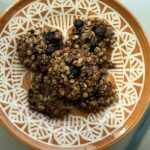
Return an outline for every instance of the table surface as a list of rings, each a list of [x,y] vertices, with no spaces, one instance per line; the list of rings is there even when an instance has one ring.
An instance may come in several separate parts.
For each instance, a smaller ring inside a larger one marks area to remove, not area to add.
[[[108,149],[109,150],[148,150],[150,146],[149,140],[150,138],[150,117],[148,117],[150,113],[150,108],[149,108],[140,122],[137,126],[130,134],[120,141]],[[150,39],[150,13],[149,9],[150,4],[150,0],[122,0],[120,1],[129,8],[138,19]],[[15,139],[10,135],[7,132],[1,125],[0,128],[0,150],[31,150],[31,149],[22,144]],[[4,11],[8,6],[12,4],[16,0],[0,0],[0,13]]]

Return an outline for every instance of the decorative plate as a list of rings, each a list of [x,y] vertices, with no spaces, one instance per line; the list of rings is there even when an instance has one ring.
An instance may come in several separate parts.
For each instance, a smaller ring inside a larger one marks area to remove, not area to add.
[[[149,69],[150,51],[148,42],[140,26],[134,18],[121,4],[114,0],[109,1],[107,0],[25,0],[19,0],[2,15],[0,19],[0,119],[7,129],[19,140],[33,148],[44,150],[48,150],[52,149],[57,150],[65,149],[78,150],[94,150],[100,148],[105,148],[119,140],[127,134],[137,123],[147,107],[150,90],[150,73]],[[20,64],[16,50],[16,41],[20,35],[25,34],[32,26],[55,26],[61,28],[65,36],[67,36],[67,31],[73,23],[75,17],[86,18],[90,15],[96,16],[106,20],[113,26],[115,31],[117,40],[115,48],[112,55],[112,61],[117,64],[117,68],[111,71],[110,72],[115,82],[119,96],[119,102],[112,106],[102,113],[92,114],[92,113],[85,117],[81,114],[71,114],[65,117],[61,120],[51,120],[40,114],[29,110],[27,99],[27,89],[30,84],[30,77],[28,71]]]

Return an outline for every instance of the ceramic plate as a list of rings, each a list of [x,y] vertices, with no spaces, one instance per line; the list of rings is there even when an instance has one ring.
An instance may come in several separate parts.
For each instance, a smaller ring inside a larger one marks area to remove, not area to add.
[[[148,104],[148,100],[150,91],[150,72],[148,66],[150,58],[149,45],[144,33],[140,26],[135,19],[121,4],[114,0],[109,1],[107,0],[25,0],[19,0],[2,15],[0,19],[0,119],[7,129],[18,139],[29,146],[33,148],[44,150],[60,150],[64,149],[79,150],[94,150],[100,148],[105,148],[119,140],[127,134],[136,124],[144,112]],[[73,24],[74,18],[86,18],[89,16],[95,16],[107,20],[114,28],[117,41],[111,58],[114,63],[116,63],[116,69],[109,71],[117,87],[119,98],[119,102],[107,109],[102,113],[84,115],[74,113],[64,117],[62,120],[52,120],[47,118],[41,114],[30,111],[28,107],[27,96],[27,91],[31,83],[28,70],[20,64],[16,50],[16,41],[19,36],[27,32],[30,28],[38,26],[54,26],[62,29],[64,35],[67,37],[67,31]]]

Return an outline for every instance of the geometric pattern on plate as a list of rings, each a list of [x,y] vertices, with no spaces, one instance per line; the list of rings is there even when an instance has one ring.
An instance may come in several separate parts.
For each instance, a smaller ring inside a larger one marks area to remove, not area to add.
[[[121,15],[112,8],[101,1],[87,0],[78,0],[74,1],[66,0],[37,0],[27,5],[16,13],[7,23],[0,34],[0,106],[10,121],[22,132],[32,138],[46,144],[60,146],[70,146],[72,147],[86,145],[101,140],[110,135],[117,129],[121,127],[132,113],[141,96],[145,77],[145,67],[143,54],[137,38],[131,27]],[[50,120],[41,114],[28,110],[27,94],[27,90],[22,87],[23,79],[27,72],[27,70],[20,64],[16,50],[16,41],[20,35],[24,34],[29,28],[37,26],[55,26],[61,29],[66,37],[67,33],[67,30],[73,23],[75,16],[82,18],[86,18],[90,15],[97,16],[106,20],[114,27],[117,41],[115,44],[115,49],[112,55],[112,61],[118,65],[116,69],[109,71],[115,81],[119,97],[119,102],[107,109],[104,113],[90,114],[86,117],[71,114],[63,118],[63,120]],[[83,142],[81,142],[81,138]]]

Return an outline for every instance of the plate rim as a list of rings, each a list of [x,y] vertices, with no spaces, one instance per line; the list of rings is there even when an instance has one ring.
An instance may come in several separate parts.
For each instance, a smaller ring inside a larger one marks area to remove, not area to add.
[[[89,149],[104,149],[109,147],[122,139],[130,132],[131,132],[140,120],[144,114],[144,113],[146,110],[150,101],[150,86],[149,86],[146,88],[148,92],[147,92],[144,100],[143,101],[145,100],[145,102],[141,108],[143,107],[143,108],[140,113],[136,116],[130,125],[128,125],[128,128],[125,128],[124,126],[118,129],[113,133],[116,134],[117,134],[117,136],[112,136],[109,140],[108,144],[100,144],[99,145],[100,141],[97,142],[86,146],[82,146],[73,148],[69,147],[64,147],[50,146],[46,144],[41,143],[33,139],[19,130],[12,124],[10,120],[6,117],[4,112],[0,108],[0,123],[6,128],[9,133],[19,141],[24,144],[34,149],[42,149],[40,150],[49,149],[57,150],[64,149],[78,150]],[[148,38],[143,28],[133,13],[125,6],[119,1],[117,0],[110,1],[106,0],[97,0],[104,2],[104,3],[114,5],[113,9],[118,10],[119,8],[126,13],[121,13],[122,16],[127,16],[132,20],[132,24],[135,24],[137,29],[140,33],[137,35],[136,31],[135,33],[138,38],[138,35],[142,36],[142,40],[145,44],[143,47],[145,46],[145,49],[147,49],[147,56],[144,56],[144,58],[150,58],[150,44],[148,40]],[[32,0],[25,1],[23,0],[18,0],[11,5],[0,15],[0,19],[2,22],[5,22],[7,14],[12,13],[12,14],[16,13],[16,9],[22,8],[22,6],[25,2],[27,4],[34,1]],[[146,78],[148,82],[149,80],[150,82],[150,72],[149,70],[149,76],[145,74],[146,75],[145,78],[144,87],[148,84],[147,82],[146,84]],[[145,60],[145,72],[147,72],[148,74],[147,68],[148,70],[148,62],[147,64]],[[0,33],[1,31],[1,30],[5,24],[3,23],[0,26]],[[120,136],[119,134],[118,136],[118,131],[123,131],[121,130],[124,130],[124,134],[123,132],[120,132]],[[132,117],[132,113],[131,115],[126,122]],[[145,89],[143,87],[143,92],[144,90]],[[135,113],[135,110],[132,112]],[[124,17],[125,19],[128,17]],[[22,2],[22,5],[20,5],[21,4]],[[137,105],[135,108],[136,109]],[[113,138],[112,140],[110,139]]]

